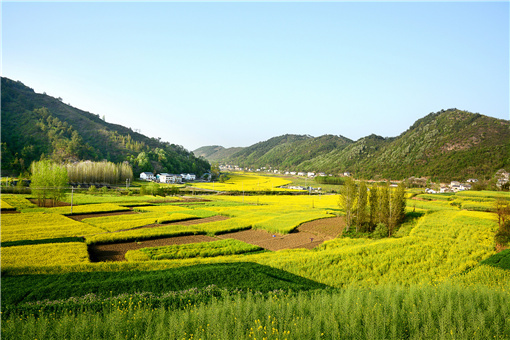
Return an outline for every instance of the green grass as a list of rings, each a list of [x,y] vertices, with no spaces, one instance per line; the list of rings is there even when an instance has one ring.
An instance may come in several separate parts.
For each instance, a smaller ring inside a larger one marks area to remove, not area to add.
[[[226,263],[199,265],[156,271],[133,271],[70,273],[55,275],[39,275],[3,276],[1,288],[2,308],[6,305],[13,305],[26,302],[32,302],[46,299],[57,300],[82,296],[92,293],[98,295],[103,298],[123,294],[132,294],[138,292],[151,292],[157,294],[194,288],[203,288],[213,284],[221,288],[233,289],[249,289],[264,292],[268,292],[277,289],[307,290],[311,289],[326,288],[327,286],[281,270],[262,265],[246,262],[239,262],[235,263]]]
[[[510,249],[505,249],[507,250],[501,251],[502,252],[496,254],[481,262],[480,264],[490,265],[491,266],[504,269],[506,270],[510,270]]]

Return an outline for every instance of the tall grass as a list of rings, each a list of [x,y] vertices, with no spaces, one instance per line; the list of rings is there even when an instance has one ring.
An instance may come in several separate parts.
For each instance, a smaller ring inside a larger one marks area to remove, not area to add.
[[[371,289],[348,289],[329,291],[304,292],[295,294],[276,292],[271,294],[245,293],[231,293],[224,296],[210,296],[203,302],[192,300],[176,309],[152,306],[141,298],[126,297],[122,300],[107,301],[99,311],[85,307],[80,311],[64,310],[36,315],[11,315],[2,319],[2,333],[6,338],[27,339],[61,339],[65,338],[110,339],[163,339],[326,339],[508,339],[510,335],[510,297],[509,293],[477,287],[468,288],[443,285],[439,287],[421,286],[407,288],[388,286]]]

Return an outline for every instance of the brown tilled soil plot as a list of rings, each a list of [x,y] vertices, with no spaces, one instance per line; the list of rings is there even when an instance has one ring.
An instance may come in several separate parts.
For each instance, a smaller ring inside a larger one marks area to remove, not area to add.
[[[90,245],[88,250],[89,250],[90,259],[92,262],[111,261],[125,261],[125,255],[128,250],[134,250],[149,247],[153,247],[182,244],[214,241],[218,239],[212,237],[201,235],[192,235],[190,236],[184,236],[165,238],[135,242],[127,242],[111,244],[97,245]]]
[[[257,245],[266,249],[273,251],[284,249],[303,248],[311,249],[326,241],[334,238],[340,234],[345,226],[345,222],[343,217],[337,217],[335,218],[327,218],[304,223],[293,232],[285,235],[277,234],[273,234],[263,230],[249,230],[219,235],[220,238],[234,238],[248,243]]]
[[[312,249],[327,240],[333,239],[341,233],[345,226],[345,220],[341,217],[335,218],[327,218],[305,223],[299,227],[293,232],[287,235],[273,234],[263,230],[248,230],[219,235],[216,237],[211,237],[200,235],[163,238],[138,242],[128,242],[100,245],[93,245],[89,246],[89,253],[92,262],[107,261],[125,261],[124,255],[128,250],[160,246],[214,241],[219,239],[232,238],[256,245],[269,250],[274,251],[284,249],[303,248]],[[188,225],[204,223],[228,219],[228,217],[220,216],[213,216],[213,217],[169,223],[177,225]],[[142,227],[145,228],[157,227],[162,225],[153,224]],[[113,215],[111,213],[103,215]]]
[[[129,211],[113,212],[98,213],[82,214],[68,215],[67,217],[77,221],[80,221],[86,218],[91,218],[109,216],[122,215],[133,214],[137,214],[139,213],[134,211],[130,210]]]
[[[92,262],[111,261],[125,261],[125,253],[129,250],[139,249],[141,248],[162,246],[191,243],[208,242],[218,240],[217,238],[200,235],[192,235],[190,236],[183,236],[162,238],[137,242],[124,242],[111,244],[97,245],[90,245],[88,248],[89,255]],[[224,220],[230,217],[220,216],[219,215],[206,218],[174,222],[165,224],[166,225],[191,225]],[[117,213],[112,213],[94,214],[70,216],[71,218],[76,217],[81,219],[90,217],[109,216],[136,212],[122,212]],[[161,227],[161,224],[152,224],[133,229],[148,228],[154,228]]]

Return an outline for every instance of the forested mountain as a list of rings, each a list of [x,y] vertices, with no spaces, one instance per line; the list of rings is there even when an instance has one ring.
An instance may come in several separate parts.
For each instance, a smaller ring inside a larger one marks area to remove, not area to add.
[[[510,126],[508,121],[455,109],[450,109],[430,114],[417,121],[406,131],[397,137],[389,138],[373,135],[362,138],[354,142],[344,137],[327,135],[318,137],[287,135],[273,138],[267,141],[255,144],[221,160],[221,162],[247,167],[256,167],[269,166],[283,170],[306,171],[321,171],[332,173],[348,171],[360,178],[387,178],[398,179],[413,176],[427,176],[446,181],[471,177],[482,179],[491,177],[499,168],[510,168]]]
[[[142,171],[168,172],[172,173],[191,172],[200,175],[211,168],[206,160],[196,157],[181,146],[148,137],[123,126],[106,122],[97,115],[80,110],[64,103],[59,99],[43,94],[36,93],[21,82],[2,77],[1,82],[1,120],[2,172],[6,174],[16,174],[27,170],[33,160],[38,160],[42,157],[49,158],[57,162],[87,160],[120,162],[127,161],[132,164],[135,175]]]

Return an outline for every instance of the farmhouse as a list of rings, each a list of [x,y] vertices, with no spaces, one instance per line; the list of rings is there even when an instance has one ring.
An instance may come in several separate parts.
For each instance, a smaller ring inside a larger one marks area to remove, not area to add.
[[[192,181],[196,180],[196,175],[191,173],[187,173],[185,174],[181,174],[182,180],[188,181]]]
[[[161,173],[163,174],[159,174],[159,182],[162,183],[180,183],[182,182],[182,178],[181,175],[171,174],[165,173]]]
[[[466,183],[467,184],[461,184],[460,186],[460,190],[469,190],[471,189],[471,185]]]
[[[315,175],[315,173],[313,172],[308,172],[307,175],[309,177],[314,177]]]
[[[307,175],[303,172],[298,172],[297,175],[300,176],[304,176]]]
[[[143,180],[148,181],[152,181],[156,179],[156,178],[152,172],[142,172],[140,175],[140,179]]]

